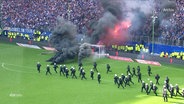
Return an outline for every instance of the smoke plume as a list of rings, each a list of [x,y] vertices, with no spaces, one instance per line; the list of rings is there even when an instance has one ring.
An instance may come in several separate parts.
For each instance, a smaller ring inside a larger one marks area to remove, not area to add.
[[[59,63],[69,59],[71,59],[77,56],[80,63],[83,58],[90,56],[91,52],[91,49],[90,44],[100,44],[106,45],[112,45],[113,43],[124,42],[128,41],[128,36],[131,35],[146,35],[144,34],[150,35],[151,31],[152,31],[151,27],[152,25],[151,16],[152,16],[154,12],[158,17],[158,18],[155,24],[155,33],[158,34],[158,27],[161,25],[165,24],[170,25],[169,21],[168,23],[166,17],[170,16],[174,12],[176,8],[175,4],[176,3],[171,0],[160,0],[158,4],[155,3],[155,0],[101,0],[101,4],[103,8],[103,14],[102,16],[99,20],[92,22],[89,29],[93,31],[82,41],[87,42],[88,38],[89,40],[90,45],[89,43],[85,43],[83,44],[79,47],[79,43],[76,41],[76,37],[77,33],[76,26],[72,23],[63,19],[62,17],[58,17],[57,20],[57,24],[51,36],[49,41],[54,48],[58,51],[53,57],[48,60],[50,61]],[[159,13],[155,13],[155,12],[158,8],[162,11]]]
[[[90,56],[92,52],[91,47],[89,43],[83,43],[81,46],[80,44],[78,58],[78,62],[81,63],[82,59]]]
[[[58,51],[53,57],[49,59],[49,61],[59,63],[64,61],[68,59],[73,59],[78,53],[79,47],[75,38],[77,33],[76,27],[72,22],[68,21],[61,17],[57,17],[57,23],[55,28],[49,40],[49,41],[54,48]]]

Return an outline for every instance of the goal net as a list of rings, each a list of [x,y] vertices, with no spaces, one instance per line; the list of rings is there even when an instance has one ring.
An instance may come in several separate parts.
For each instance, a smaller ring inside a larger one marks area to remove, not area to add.
[[[105,52],[105,46],[104,45],[100,45],[90,44],[92,50],[92,54],[100,58],[103,57],[110,55]]]

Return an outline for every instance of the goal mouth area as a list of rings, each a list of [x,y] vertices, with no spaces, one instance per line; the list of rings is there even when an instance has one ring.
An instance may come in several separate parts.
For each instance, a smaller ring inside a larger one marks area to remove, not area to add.
[[[99,57],[103,57],[108,56],[110,55],[106,53],[105,49],[105,45],[102,45],[90,44],[90,46],[92,50],[92,55],[98,56]]]

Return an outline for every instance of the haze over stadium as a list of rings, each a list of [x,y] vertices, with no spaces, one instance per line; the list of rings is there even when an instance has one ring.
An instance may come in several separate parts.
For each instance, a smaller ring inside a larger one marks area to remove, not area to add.
[[[0,95],[0,104],[12,104],[16,103],[23,104],[49,104],[53,103],[72,104],[154,104],[163,104],[163,102],[174,104],[183,104],[184,96],[183,68],[184,56],[184,0],[0,0],[0,83],[0,89],[2,89]]]

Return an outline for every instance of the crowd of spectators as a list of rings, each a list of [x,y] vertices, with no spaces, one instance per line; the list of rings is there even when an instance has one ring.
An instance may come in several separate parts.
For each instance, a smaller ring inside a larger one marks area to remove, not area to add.
[[[2,24],[5,26],[12,27],[31,28],[36,29],[47,30],[51,31],[55,25],[57,16],[61,16],[71,21],[79,27],[78,31],[79,30],[82,30],[90,20],[94,19],[98,19],[101,13],[102,8],[101,7],[99,3],[99,0],[1,0],[2,4],[1,8],[2,14]]]
[[[79,33],[83,33],[88,29],[87,25],[88,26],[91,20],[98,20],[102,15],[103,9],[100,3],[100,0],[2,0],[1,13],[2,11],[2,22],[3,26],[14,27],[28,28],[39,29],[43,30],[52,31],[55,25],[57,16],[61,16],[71,21],[75,24],[77,25]],[[173,12],[171,17],[165,19],[165,20],[170,23],[166,25],[160,25],[157,32],[158,34],[161,38],[176,39],[184,39],[184,0],[175,0],[176,4],[176,10]],[[143,27],[144,33],[142,34],[150,34],[150,32],[152,28],[150,24],[152,20],[149,16]],[[154,0],[157,2],[157,6],[159,7],[159,6],[159,0]],[[159,8],[158,8],[156,12],[160,12]]]
[[[182,0],[176,0],[176,10],[175,8],[174,12],[170,18],[165,18],[169,21],[165,21],[165,25],[161,25],[159,29],[159,30],[161,34],[161,38],[163,38],[164,40],[164,38],[168,39],[177,40],[177,39],[184,40],[184,1]]]

